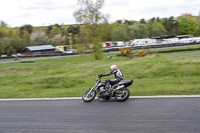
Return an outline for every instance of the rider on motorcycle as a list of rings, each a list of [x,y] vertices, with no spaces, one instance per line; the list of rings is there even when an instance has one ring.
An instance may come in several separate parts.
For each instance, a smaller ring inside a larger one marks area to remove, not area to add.
[[[106,80],[106,87],[107,86],[110,86],[108,85],[107,85],[108,83],[113,86],[105,89],[108,89],[110,93],[111,92],[116,88],[117,88],[117,85],[114,85],[120,82],[122,79],[123,81],[123,71],[120,69],[116,67],[118,66],[114,65],[111,65],[110,70],[110,72],[103,74],[98,75],[99,79],[100,78],[104,76],[109,76],[113,74],[115,75],[115,79],[110,79]]]

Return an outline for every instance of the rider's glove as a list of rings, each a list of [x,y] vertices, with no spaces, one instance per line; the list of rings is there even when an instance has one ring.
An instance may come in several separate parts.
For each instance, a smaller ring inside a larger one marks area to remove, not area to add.
[[[98,77],[100,78],[104,75],[101,74],[99,74]]]

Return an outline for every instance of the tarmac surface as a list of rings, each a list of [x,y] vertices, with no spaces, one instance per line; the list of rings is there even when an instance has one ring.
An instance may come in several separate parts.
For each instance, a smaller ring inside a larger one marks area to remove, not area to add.
[[[96,99],[89,103],[83,102],[80,98],[64,99],[36,99],[0,100],[0,133],[200,133],[200,97],[161,97],[157,98],[151,97],[136,97],[128,99],[126,102],[117,102],[113,100],[106,102],[102,102]]]
[[[187,53],[185,54],[176,54],[172,55],[168,55],[166,56],[171,57],[184,56],[200,56],[200,53]]]
[[[26,63],[30,62],[30,63],[34,61],[41,60],[54,59],[63,58],[76,57],[81,55],[68,55],[66,56],[58,56],[48,57],[44,57],[36,58],[38,57],[34,58],[26,59],[12,60],[5,60],[1,61],[0,59],[0,64],[9,63],[17,62],[21,62],[24,63],[22,62]]]

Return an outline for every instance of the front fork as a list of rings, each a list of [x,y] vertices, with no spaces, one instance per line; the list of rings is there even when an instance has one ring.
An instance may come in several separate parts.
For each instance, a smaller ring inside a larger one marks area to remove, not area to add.
[[[90,90],[88,93],[89,96],[90,94],[96,86],[98,84],[96,83]]]

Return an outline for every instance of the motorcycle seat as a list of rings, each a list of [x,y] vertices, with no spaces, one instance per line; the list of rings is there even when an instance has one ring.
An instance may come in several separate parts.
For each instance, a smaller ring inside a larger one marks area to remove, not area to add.
[[[133,82],[133,80],[123,80],[118,83],[120,85],[130,86]]]

